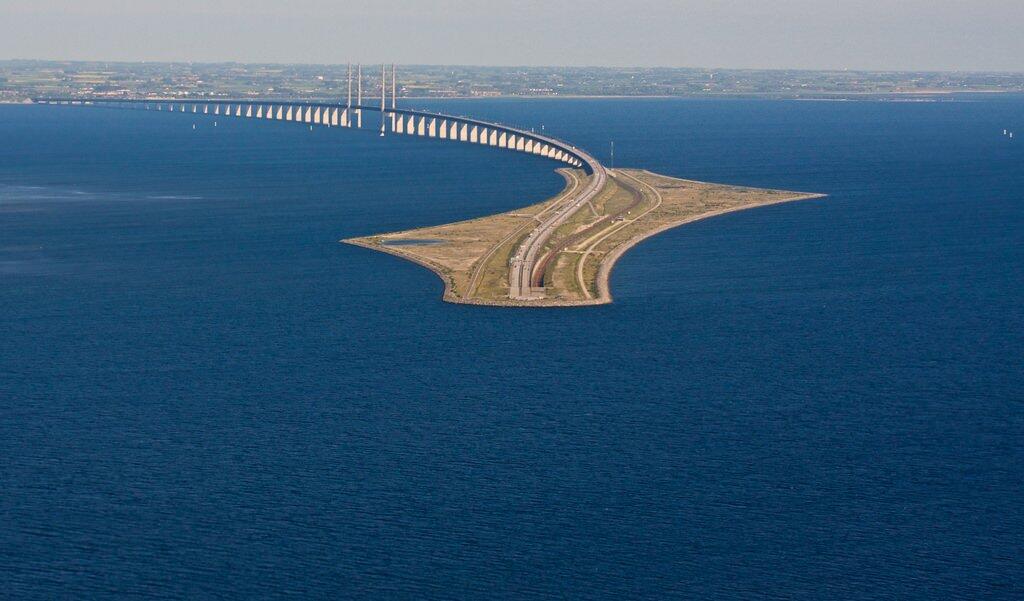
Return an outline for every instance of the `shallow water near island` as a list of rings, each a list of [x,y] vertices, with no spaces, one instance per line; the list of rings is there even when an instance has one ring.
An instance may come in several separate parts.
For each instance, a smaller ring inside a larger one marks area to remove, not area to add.
[[[829,197],[735,213],[668,231],[626,253],[612,274],[613,305],[572,309],[513,310],[442,303],[440,280],[424,268],[338,240],[477,217],[532,204],[560,191],[563,181],[546,160],[476,146],[239,120],[73,107],[0,106],[0,516],[0,587],[14,598],[305,597],[423,599],[579,598],[1020,599],[1024,471],[1024,372],[1024,146],[1001,135],[1004,128],[1023,130],[1024,99],[1005,97],[937,103],[628,100],[408,101],[419,106],[540,128],[604,156],[614,139],[617,164],[689,179],[825,193]]]

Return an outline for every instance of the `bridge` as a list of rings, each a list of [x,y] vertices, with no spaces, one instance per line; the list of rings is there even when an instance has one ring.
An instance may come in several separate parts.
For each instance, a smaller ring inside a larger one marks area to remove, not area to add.
[[[106,107],[290,122],[325,127],[363,129],[364,112],[379,113],[379,134],[407,135],[486,146],[539,156],[584,171],[588,176],[584,185],[563,197],[553,211],[533,229],[512,255],[509,266],[509,298],[524,301],[544,299],[543,289],[545,246],[555,231],[602,190],[608,180],[605,168],[591,155],[571,144],[548,135],[502,124],[461,116],[418,110],[401,109],[397,107],[395,76],[392,68],[390,107],[387,101],[387,74],[382,66],[379,105],[363,102],[361,68],[358,69],[355,103],[352,95],[353,83],[350,67],[347,102],[319,102],[251,99],[195,99],[84,97],[44,97],[32,99],[37,104]]]

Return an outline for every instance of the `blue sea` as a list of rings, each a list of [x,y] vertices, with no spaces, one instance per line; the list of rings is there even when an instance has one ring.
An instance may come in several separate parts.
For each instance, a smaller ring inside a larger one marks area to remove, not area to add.
[[[812,599],[1022,599],[1024,588],[1024,97],[971,97],[932,102],[603,99],[408,101],[408,105],[524,125],[566,138],[607,161],[614,140],[616,164],[706,181],[826,193],[829,197],[724,215],[661,234],[627,253],[612,275],[613,304],[588,308],[520,310],[445,304],[440,279],[413,263],[338,242],[342,238],[471,218],[536,202],[558,192],[563,182],[547,160],[478,146],[250,120],[80,107],[0,106],[0,597],[14,599]]]

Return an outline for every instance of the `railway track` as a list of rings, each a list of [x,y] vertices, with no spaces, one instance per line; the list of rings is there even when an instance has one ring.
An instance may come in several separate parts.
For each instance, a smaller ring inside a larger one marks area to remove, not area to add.
[[[627,215],[639,205],[643,199],[642,190],[611,174],[612,178],[620,185],[628,190],[633,197],[632,202],[627,206],[613,215],[605,215],[589,226],[556,242],[548,252],[538,261],[531,278],[531,286],[540,288],[544,286],[548,267],[557,255],[573,245],[594,235],[604,223],[612,222]]]

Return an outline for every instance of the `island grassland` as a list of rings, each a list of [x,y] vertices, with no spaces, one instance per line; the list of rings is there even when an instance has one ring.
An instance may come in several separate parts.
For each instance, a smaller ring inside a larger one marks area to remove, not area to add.
[[[418,263],[437,273],[445,283],[444,300],[451,302],[506,306],[572,306],[611,303],[608,279],[615,262],[629,249],[648,237],[676,226],[729,212],[784,202],[823,197],[818,194],[723,185],[669,177],[638,169],[610,169],[606,186],[592,201],[583,206],[555,231],[542,250],[535,275],[535,285],[543,286],[544,297],[529,301],[509,299],[510,259],[531,230],[567,197],[585,184],[588,177],[582,170],[559,169],[567,184],[559,195],[526,208],[467,221],[344,240],[344,242],[386,252]]]
[[[579,254],[574,264],[576,282],[586,301],[610,302],[609,276],[616,262],[625,252],[645,239],[669,229],[699,220],[731,212],[786,202],[822,198],[824,194],[765,189],[709,183],[663,176],[645,170],[615,169],[613,180],[622,188],[628,188],[634,196],[641,196],[635,203],[622,210],[607,222],[601,224],[577,243],[567,248],[565,252]]]

